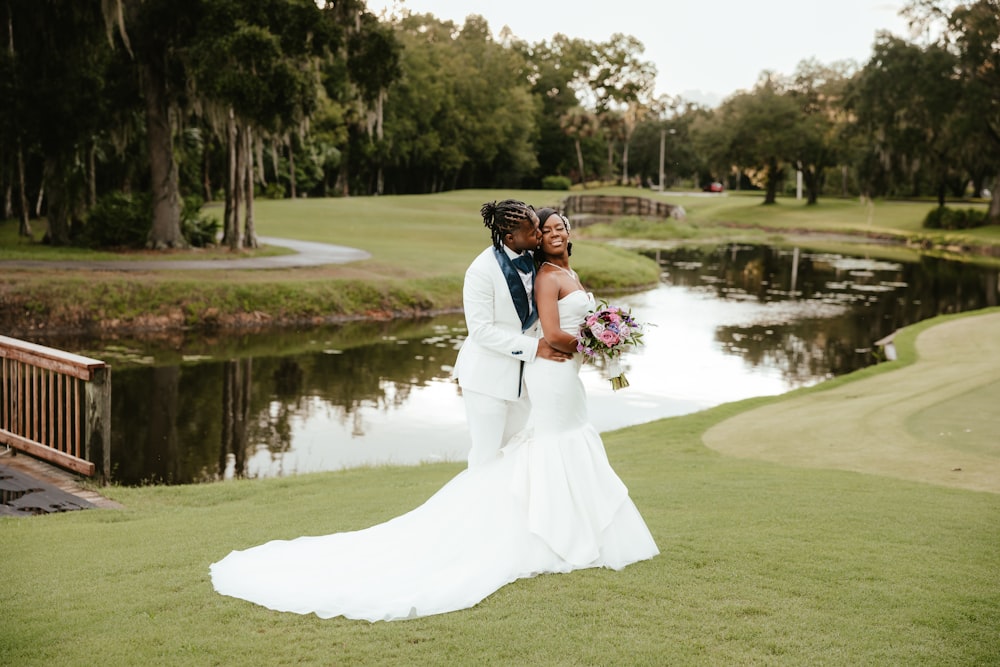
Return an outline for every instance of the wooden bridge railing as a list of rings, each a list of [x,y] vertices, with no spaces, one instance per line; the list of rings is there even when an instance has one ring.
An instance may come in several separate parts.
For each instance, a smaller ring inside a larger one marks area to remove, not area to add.
[[[0,443],[84,475],[93,476],[97,470],[93,458],[99,452],[102,458],[104,479],[108,478],[110,471],[110,425],[111,369],[105,362],[0,335]]]
[[[640,216],[670,217],[677,206],[664,202],[652,200],[644,197],[611,195],[572,195],[563,200],[562,205],[563,212],[568,216],[578,215],[621,216],[631,215]]]

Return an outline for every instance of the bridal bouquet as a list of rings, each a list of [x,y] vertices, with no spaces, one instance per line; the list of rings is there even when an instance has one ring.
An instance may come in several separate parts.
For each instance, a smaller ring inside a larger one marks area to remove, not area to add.
[[[585,361],[606,361],[608,376],[614,391],[630,386],[620,365],[620,355],[642,344],[643,325],[634,319],[630,311],[617,306],[609,306],[606,301],[601,301],[597,309],[589,314],[581,325],[577,337],[577,351],[583,353]]]

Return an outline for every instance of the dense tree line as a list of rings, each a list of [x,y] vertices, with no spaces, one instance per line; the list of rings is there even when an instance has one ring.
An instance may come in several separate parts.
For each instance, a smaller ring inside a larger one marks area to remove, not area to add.
[[[470,15],[462,25],[420,13],[377,19],[360,0],[39,0],[0,0],[5,33],[0,58],[0,171],[4,218],[18,217],[22,232],[29,233],[33,218],[46,217],[48,242],[177,247],[213,238],[197,214],[202,201],[224,201],[223,242],[233,248],[255,246],[253,198],[423,193],[468,187],[539,187],[559,183],[617,182],[655,187],[723,181],[731,188],[762,188],[770,203],[799,176],[810,203],[822,196],[934,196],[938,201],[992,190],[991,217],[1000,222],[1000,0],[954,3],[912,0],[906,12],[925,37],[913,43],[884,33],[876,37],[870,59],[863,64],[803,61],[791,76],[765,71],[751,91],[739,91],[713,110],[653,91],[656,71],[637,39],[620,33],[601,43],[559,35],[531,44],[506,31],[495,37],[484,19]]]

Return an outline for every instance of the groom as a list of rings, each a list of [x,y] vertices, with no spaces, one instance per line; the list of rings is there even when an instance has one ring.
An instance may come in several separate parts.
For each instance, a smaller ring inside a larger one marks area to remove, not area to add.
[[[464,279],[463,300],[468,335],[459,352],[454,371],[462,390],[472,443],[468,459],[470,469],[497,459],[501,448],[512,435],[525,427],[530,411],[530,404],[523,381],[523,365],[540,358],[563,362],[572,356],[552,348],[539,334],[533,291],[535,268],[531,253],[540,243],[539,221],[532,208],[520,200],[484,203],[481,212],[485,226],[490,229],[493,244],[479,255],[468,268]]]

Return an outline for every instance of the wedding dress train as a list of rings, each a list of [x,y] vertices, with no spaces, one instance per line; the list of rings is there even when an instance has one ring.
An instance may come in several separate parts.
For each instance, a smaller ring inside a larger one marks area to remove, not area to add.
[[[655,556],[659,551],[626,489],[609,464],[600,436],[587,419],[585,392],[579,377],[580,355],[571,361],[559,363],[540,359],[526,365],[525,380],[532,403],[532,424],[509,441],[496,462],[459,473],[421,506],[387,522],[358,531],[274,541],[243,551],[234,551],[210,567],[213,586],[220,593],[280,611],[376,621],[417,617],[470,608],[504,585],[520,578],[592,567],[619,568]],[[566,296],[559,303],[561,326],[572,333],[593,305],[593,297],[579,290]]]

